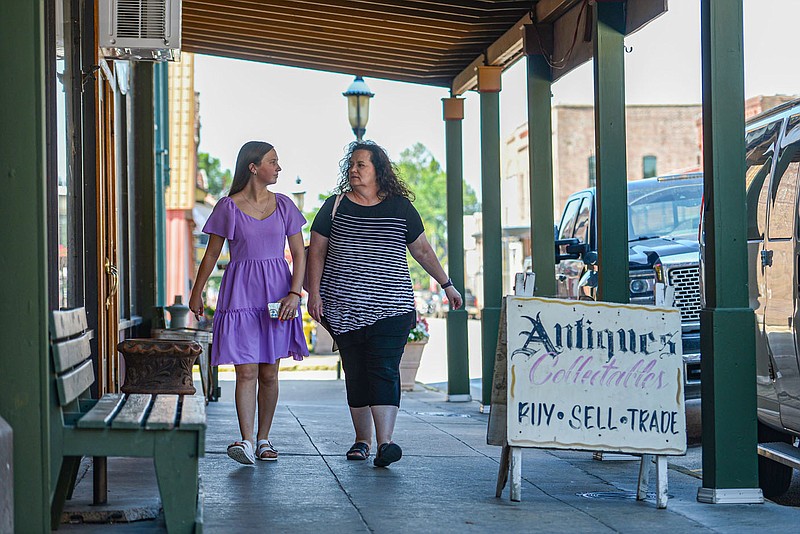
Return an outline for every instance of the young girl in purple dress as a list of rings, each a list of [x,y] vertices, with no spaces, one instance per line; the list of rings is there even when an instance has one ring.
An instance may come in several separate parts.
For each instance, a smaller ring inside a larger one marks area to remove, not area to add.
[[[269,435],[277,403],[279,358],[291,357],[297,361],[308,355],[299,307],[305,267],[304,241],[300,230],[307,220],[287,196],[269,191],[269,186],[276,183],[281,169],[275,149],[266,142],[251,141],[243,145],[238,154],[233,182],[229,194],[219,200],[202,230],[210,237],[189,301],[189,307],[198,319],[203,315],[203,289],[218,259],[225,240],[229,243],[230,261],[223,275],[213,322],[212,365],[234,364],[236,373],[235,401],[241,437],[227,448],[227,454],[242,464],[254,464],[256,460],[277,461],[278,453],[271,443]],[[283,252],[287,238],[293,262],[291,273]],[[268,303],[280,303],[277,319],[269,316]],[[253,431],[257,406],[258,428]]]

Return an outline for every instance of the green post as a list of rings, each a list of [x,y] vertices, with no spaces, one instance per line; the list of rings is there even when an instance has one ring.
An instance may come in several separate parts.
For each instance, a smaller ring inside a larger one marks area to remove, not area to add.
[[[531,256],[533,271],[536,275],[535,293],[540,296],[556,296],[555,269],[553,184],[552,142],[551,70],[539,46],[543,35],[551,35],[543,29],[538,31],[539,36],[529,37],[529,32],[536,31],[531,24],[525,27],[525,47],[527,62],[529,165],[531,240]]]
[[[744,140],[743,11],[741,0],[722,3],[704,0],[701,4],[701,23],[703,90],[703,127],[706,249],[705,288],[705,307],[701,311],[701,339],[703,482],[697,497],[701,503],[763,503],[762,491],[758,489],[754,317],[748,305],[748,279],[746,230]]]
[[[624,303],[629,302],[629,274],[628,259],[626,142],[625,125],[624,58],[625,3],[620,2],[596,3],[594,51],[595,128],[598,224],[598,247],[599,267],[598,294],[601,301]]]
[[[447,186],[448,274],[458,290],[464,292],[465,284],[463,221],[463,149],[462,142],[463,98],[443,98],[443,114],[445,122],[446,160]],[[463,307],[458,310],[449,310],[447,317],[448,402],[467,402],[472,400],[470,391],[467,311]]]
[[[156,306],[167,306],[166,285],[166,223],[165,188],[169,183],[169,136],[168,91],[168,64],[164,62],[154,65],[155,119],[155,147],[156,155],[155,194],[156,290]]]
[[[50,532],[50,478],[51,474],[49,409],[51,392],[48,383],[48,245],[47,231],[46,189],[45,68],[45,1],[29,2],[2,2],[0,10],[4,30],[0,33],[0,70],[7,82],[0,85],[0,176],[8,186],[0,197],[0,222],[5,231],[0,234],[0,247],[4,252],[0,257],[0,294],[4,298],[0,309],[0,347],[0,415],[12,426],[14,463],[13,472],[15,532]]]
[[[157,300],[157,282],[160,278],[156,269],[157,256],[156,245],[158,243],[156,225],[159,219],[156,215],[157,196],[156,191],[157,176],[155,162],[155,95],[154,64],[150,62],[135,62],[132,64],[133,100],[132,137],[134,157],[132,163],[136,194],[134,200],[136,207],[135,212],[142,215],[133,231],[138,234],[134,254],[137,262],[136,271],[138,282],[136,286],[136,309],[140,311],[144,321],[139,329],[142,335],[149,336]],[[163,205],[163,187],[160,196]]]
[[[500,163],[500,124],[499,99],[501,67],[480,66],[478,78],[480,97],[482,212],[483,306],[481,315],[482,349],[482,405],[486,410],[491,404],[491,395],[502,298],[502,248]]]

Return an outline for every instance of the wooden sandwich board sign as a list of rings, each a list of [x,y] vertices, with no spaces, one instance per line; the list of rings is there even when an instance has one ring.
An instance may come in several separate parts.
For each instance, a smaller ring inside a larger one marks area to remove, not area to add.
[[[683,455],[686,450],[686,431],[683,390],[680,311],[673,308],[529,297],[508,296],[506,300],[507,376],[507,442],[510,447],[511,500],[519,500],[521,473],[521,447],[528,447],[617,452],[642,455],[638,496],[643,499],[652,456],[656,456],[658,479],[657,503],[659,508],[666,507],[666,455]]]

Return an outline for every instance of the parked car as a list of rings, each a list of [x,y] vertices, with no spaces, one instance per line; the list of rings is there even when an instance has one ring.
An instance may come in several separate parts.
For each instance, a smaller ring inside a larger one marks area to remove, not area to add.
[[[700,404],[700,331],[699,320],[700,304],[698,231],[702,198],[702,174],[694,173],[639,180],[628,183],[628,220],[630,303],[654,304],[656,281],[674,288],[675,305],[681,310],[686,411],[698,419]],[[595,188],[589,188],[573,194],[568,198],[557,229],[556,242],[556,262],[557,296],[564,298],[596,300],[598,257],[597,253],[596,194]]]
[[[800,433],[800,355],[798,351],[799,335],[797,325],[800,320],[800,300],[798,294],[800,247],[798,240],[798,185],[800,181],[800,100],[794,100],[754,117],[747,122],[745,138],[746,150],[746,169],[744,178],[746,189],[749,290],[750,307],[754,310],[757,406],[759,453],[759,480],[764,496],[771,497],[781,495],[790,487],[794,468],[800,467],[800,449],[795,445]],[[704,232],[701,227],[701,252],[705,258]]]
[[[445,318],[449,309],[449,305],[447,297],[444,291],[440,290],[439,292],[432,295],[431,304],[432,315],[437,318]],[[468,289],[466,289],[463,296],[463,308],[468,314],[468,318],[473,319],[480,319],[481,310],[478,306],[477,297]]]
[[[468,314],[468,318],[473,319],[480,319],[480,313],[481,311],[478,305],[477,297],[468,289],[466,289],[464,295],[463,299],[464,303],[464,308]]]

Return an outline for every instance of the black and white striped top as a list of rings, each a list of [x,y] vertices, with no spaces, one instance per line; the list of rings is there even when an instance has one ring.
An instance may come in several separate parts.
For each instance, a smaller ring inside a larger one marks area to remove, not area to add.
[[[331,214],[336,196],[326,199],[310,229],[329,239],[328,250],[322,276],[320,289],[324,314],[336,335],[371,325],[381,319],[404,314],[414,310],[414,296],[406,255],[407,245],[415,241],[424,231],[423,223],[417,211],[407,198],[396,196],[390,197],[373,206],[361,206],[343,197],[332,221]]]

